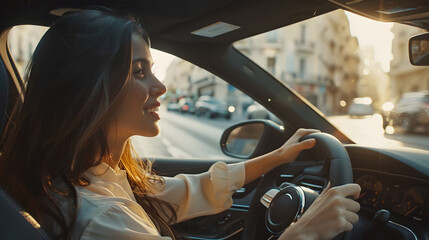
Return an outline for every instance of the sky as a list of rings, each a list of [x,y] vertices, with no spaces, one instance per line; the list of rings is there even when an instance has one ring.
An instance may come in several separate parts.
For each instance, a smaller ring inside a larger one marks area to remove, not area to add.
[[[391,31],[393,24],[389,23],[380,22],[359,16],[349,12],[345,12],[348,18],[350,23],[350,30],[352,35],[358,38],[360,48],[373,47],[375,52],[374,53],[375,60],[379,62],[386,73],[390,70],[390,61],[392,58],[391,49],[391,45],[393,37],[393,33]]]

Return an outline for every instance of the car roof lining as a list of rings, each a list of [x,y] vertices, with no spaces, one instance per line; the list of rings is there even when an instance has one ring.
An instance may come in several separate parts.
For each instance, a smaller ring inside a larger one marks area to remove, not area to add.
[[[159,37],[171,40],[193,42],[210,42],[218,44],[232,43],[236,41],[272,30],[298,22],[302,21],[321,14],[331,11],[335,9],[331,4],[327,5],[318,1],[310,0],[302,0],[298,2],[291,2],[279,0],[272,0],[268,1],[246,1],[245,5],[242,1],[236,1],[221,9],[216,10],[206,15],[181,24],[173,26],[160,33]],[[191,34],[191,32],[220,21],[241,27],[234,31],[212,38],[203,37]],[[270,11],[269,17],[263,13]]]
[[[22,0],[16,0],[8,3],[4,8],[0,9],[0,29],[15,25],[24,24],[36,24],[48,26],[56,16],[48,13],[53,10],[63,8],[81,8],[94,6],[98,4],[115,9],[124,13],[132,12],[141,21],[152,37],[185,42],[211,42],[217,44],[231,43],[242,39],[295,23],[341,8],[378,20],[389,21],[393,20],[428,29],[429,25],[429,16],[421,13],[429,10],[429,3],[424,0],[376,0],[372,1],[362,0],[302,0],[298,1],[268,0],[263,1],[253,0],[183,0],[179,1],[173,0],[156,1],[134,0],[105,0],[101,2],[96,0],[65,0],[61,1],[37,0],[30,1]],[[191,32],[220,21],[228,23],[241,27],[234,31],[211,38],[194,35]],[[405,8],[410,1],[419,6],[417,10],[401,12],[396,14],[382,14],[378,11],[385,5],[389,4],[387,10],[399,7]]]
[[[106,0],[101,4],[107,7],[113,8],[124,13],[132,12],[142,23],[152,36],[160,37],[172,40],[190,42],[206,41],[223,44],[227,42],[231,43],[238,40],[298,22],[336,9],[334,5],[326,1],[310,0],[293,1],[271,0],[262,1],[252,0],[186,0],[178,1],[172,0],[162,1],[124,0],[120,1]],[[96,0],[86,0],[62,1],[58,3],[41,0],[28,1],[22,0],[16,0],[6,8],[2,8],[7,11],[0,10],[0,18],[3,24],[7,22],[8,26],[0,26],[1,28],[22,24],[36,24],[48,26],[56,16],[48,13],[53,10],[64,8],[83,8],[98,5]],[[219,21],[225,22],[240,26],[240,30],[212,38],[207,38],[191,34],[191,32]],[[269,17],[266,16],[265,12],[270,12]]]

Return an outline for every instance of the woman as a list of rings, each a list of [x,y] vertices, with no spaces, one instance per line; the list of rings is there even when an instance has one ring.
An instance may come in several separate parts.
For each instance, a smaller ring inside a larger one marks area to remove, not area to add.
[[[143,29],[133,20],[97,10],[85,10],[67,14],[54,23],[41,40],[35,52],[27,74],[28,83],[23,104],[14,129],[9,129],[0,164],[0,183],[40,224],[51,237],[61,239],[169,239],[175,237],[167,225],[198,216],[217,213],[229,208],[232,203],[231,196],[234,191],[277,166],[293,161],[302,150],[312,148],[316,141],[312,139],[299,143],[298,138],[317,130],[299,130],[280,148],[270,153],[242,163],[228,165],[221,162],[214,164],[207,173],[196,175],[180,175],[174,178],[163,178],[152,174],[150,161],[136,162],[129,139],[132,135],[155,136],[159,133],[158,98],[166,92],[166,87],[150,72],[153,62],[149,48],[149,39]],[[287,229],[280,238],[287,239],[329,239],[341,232],[352,228],[352,224],[357,221],[358,203],[346,197],[359,195],[360,189],[358,185],[351,184],[331,189],[327,188],[298,222]]]

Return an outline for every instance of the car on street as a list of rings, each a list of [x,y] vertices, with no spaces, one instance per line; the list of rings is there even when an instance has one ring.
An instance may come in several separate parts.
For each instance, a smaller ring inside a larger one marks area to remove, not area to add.
[[[383,127],[385,130],[387,126],[391,126],[395,128],[399,127],[405,132],[411,132],[415,131],[419,128],[429,133],[429,91],[421,91],[417,92],[405,92],[399,100],[390,111],[383,112]]]
[[[372,115],[374,114],[374,107],[373,107],[371,98],[366,97],[364,98],[354,98],[348,110],[348,115],[351,117],[362,117]]]
[[[194,107],[194,103],[192,99],[190,98],[183,98],[179,100],[178,104],[179,112],[182,113],[189,113],[194,114],[195,112]]]
[[[279,118],[278,118],[259,103],[257,102],[253,102],[247,109],[246,111],[247,119],[268,119],[273,121],[281,125],[283,124]]]
[[[227,119],[230,119],[232,115],[227,106],[225,103],[213,97],[209,96],[200,96],[195,104],[195,112],[197,116],[205,116],[209,118],[213,118],[220,117]]]
[[[171,101],[169,102],[168,102],[166,107],[167,109],[167,111],[179,111],[180,108],[178,103],[175,101]]]
[[[361,186],[361,192],[356,200],[360,203],[359,220],[350,231],[340,235],[336,239],[429,239],[429,151],[397,141],[388,141],[383,145],[346,134],[336,125],[327,119],[327,110],[341,109],[339,103],[343,96],[358,96],[342,94],[342,80],[353,91],[361,73],[349,73],[352,64],[364,61],[358,58],[361,43],[351,35],[349,21],[344,11],[365,17],[365,22],[354,22],[360,28],[365,30],[378,23],[371,20],[394,22],[403,27],[413,27],[414,33],[404,31],[395,38],[425,32],[429,29],[429,1],[423,0],[356,0],[246,1],[240,0],[172,1],[63,0],[59,1],[17,0],[3,2],[0,11],[0,139],[8,139],[3,133],[4,127],[13,126],[16,110],[24,100],[26,83],[18,68],[32,44],[22,44],[26,37],[32,39],[33,31],[25,32],[15,40],[8,38],[12,28],[21,25],[52,26],[57,16],[96,5],[123,13],[133,13],[144,25],[151,37],[151,47],[174,56],[192,64],[189,71],[197,72],[192,77],[181,73],[188,68],[180,68],[178,75],[184,79],[183,90],[194,90],[200,97],[194,106],[196,114],[230,119],[231,113],[223,102],[205,94],[237,100],[237,92],[222,86],[230,85],[248,95],[255,101],[261,103],[281,121],[282,126],[270,121],[254,119],[243,121],[222,129],[223,137],[207,143],[231,157],[223,161],[227,163],[244,162],[281,146],[300,128],[320,129],[322,133],[313,135],[316,139],[316,148],[301,153],[294,162],[287,163],[262,176],[257,180],[247,184],[233,194],[228,210],[212,215],[186,219],[172,226],[175,233],[186,239],[210,239],[243,240],[275,239],[295,220],[300,221],[300,217],[316,197],[327,187],[355,182]],[[176,133],[174,137],[182,144],[191,145],[194,151],[208,156],[194,158],[184,154],[173,156],[136,156],[136,161],[149,159],[154,162],[153,168],[161,176],[175,176],[182,173],[199,174],[208,170],[222,156],[209,154],[197,144],[206,140],[202,133],[211,134],[219,132],[216,121],[196,117],[199,123],[192,126],[195,139],[194,143]],[[5,192],[0,189],[0,239],[49,239],[43,230],[57,227],[40,225]],[[411,94],[405,94],[385,120],[387,124],[398,125],[409,131],[418,126],[427,130],[428,95],[418,90]],[[163,133],[154,139],[156,147],[174,150],[182,154],[180,146],[173,146]],[[190,125],[185,119],[193,116],[170,114],[175,116],[168,121],[180,127]],[[287,41],[288,53],[278,54],[282,41],[277,40],[282,36]],[[197,68],[204,69],[218,78],[198,75]],[[179,111],[179,104],[167,103],[167,110]],[[407,51],[392,58],[409,61]],[[380,40],[379,32],[369,35],[373,41]],[[316,74],[306,74],[309,68],[320,69]],[[357,47],[346,56],[342,54],[351,46]],[[429,34],[418,36],[424,41],[429,41]],[[274,31],[285,27],[291,27],[287,32]],[[179,84],[170,88],[178,93]],[[408,50],[405,42],[400,49]],[[219,77],[225,82],[217,85]],[[391,95],[396,91],[386,88]],[[11,53],[18,48],[16,57]],[[358,132],[366,133],[365,127]],[[285,192],[292,189],[295,193]],[[382,47],[375,45],[376,50]],[[98,236],[87,236],[94,239]]]

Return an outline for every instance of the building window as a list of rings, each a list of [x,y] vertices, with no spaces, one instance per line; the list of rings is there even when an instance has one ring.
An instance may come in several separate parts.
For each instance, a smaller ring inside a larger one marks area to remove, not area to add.
[[[268,57],[267,60],[267,69],[270,73],[275,74],[275,61],[276,61],[275,57]]]
[[[17,59],[18,63],[22,63],[24,60],[24,55],[23,44],[23,40],[21,35],[18,35],[18,45],[17,43],[18,51],[18,55],[16,59]]]
[[[305,58],[301,58],[299,64],[299,77],[302,79],[304,79],[306,70],[306,60]]]
[[[306,25],[302,25],[301,28],[301,43],[305,43],[306,41]]]
[[[266,35],[266,41],[270,43],[276,43],[277,41],[277,31],[269,31],[271,32],[267,32]]]
[[[33,45],[31,41],[27,44],[29,44],[28,47],[28,56],[32,56],[32,55],[34,51]]]

